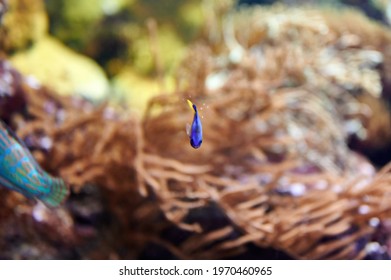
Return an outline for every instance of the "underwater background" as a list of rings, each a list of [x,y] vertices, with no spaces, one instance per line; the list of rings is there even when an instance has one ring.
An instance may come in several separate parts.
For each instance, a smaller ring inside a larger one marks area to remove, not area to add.
[[[0,259],[391,259],[391,0],[302,1],[166,0],[0,0],[0,119],[20,137],[25,153],[30,152],[45,172],[63,180],[70,194],[59,207],[51,207],[4,186],[0,186]],[[193,120],[193,113],[188,107],[187,98],[197,105],[203,129],[203,145],[197,150],[190,145],[185,125]],[[5,174],[11,174],[11,167],[0,152],[1,165]]]

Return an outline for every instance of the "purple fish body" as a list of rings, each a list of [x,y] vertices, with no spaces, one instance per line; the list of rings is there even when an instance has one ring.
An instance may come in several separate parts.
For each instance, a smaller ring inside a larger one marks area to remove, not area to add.
[[[39,200],[49,207],[57,207],[64,201],[68,194],[68,189],[65,183],[62,179],[53,177],[47,173],[40,167],[24,144],[13,133],[4,123],[0,122],[0,185],[7,188],[18,192],[29,198],[34,198]]]

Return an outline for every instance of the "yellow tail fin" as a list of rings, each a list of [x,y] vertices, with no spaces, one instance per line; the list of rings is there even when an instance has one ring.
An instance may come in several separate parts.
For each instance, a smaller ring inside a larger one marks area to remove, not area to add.
[[[187,98],[187,102],[190,108],[194,111],[193,103],[188,99]]]

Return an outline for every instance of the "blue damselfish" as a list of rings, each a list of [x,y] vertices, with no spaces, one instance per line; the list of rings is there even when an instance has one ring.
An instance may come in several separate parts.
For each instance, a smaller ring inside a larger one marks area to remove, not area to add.
[[[202,143],[203,139],[202,130],[202,126],[200,118],[198,114],[197,108],[195,104],[194,104],[189,100],[187,100],[188,104],[190,107],[194,112],[194,116],[193,121],[191,126],[187,128],[187,133],[190,139],[190,143],[192,147],[196,149],[200,147]]]
[[[44,171],[35,160],[23,142],[18,138],[14,132],[1,121],[0,122],[0,185],[7,188],[18,192],[29,198],[34,198],[39,200],[49,207],[57,207],[63,202],[68,195],[68,189],[64,181],[60,178],[53,177]]]

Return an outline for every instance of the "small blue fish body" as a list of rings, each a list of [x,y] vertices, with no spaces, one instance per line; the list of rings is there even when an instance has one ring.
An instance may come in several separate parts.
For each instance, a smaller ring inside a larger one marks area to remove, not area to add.
[[[68,194],[68,188],[62,179],[53,177],[47,173],[40,167],[24,144],[4,123],[0,121],[0,185],[7,188],[18,192],[29,198],[35,198],[41,201],[46,205],[50,207],[57,207],[64,201]]]
[[[192,124],[187,130],[188,135],[190,139],[190,143],[192,147],[196,149],[200,147],[202,143],[203,139],[202,130],[202,126],[200,118],[198,114],[197,108],[195,104],[194,104],[189,100],[187,100],[188,104],[193,111],[194,109],[194,116]]]

